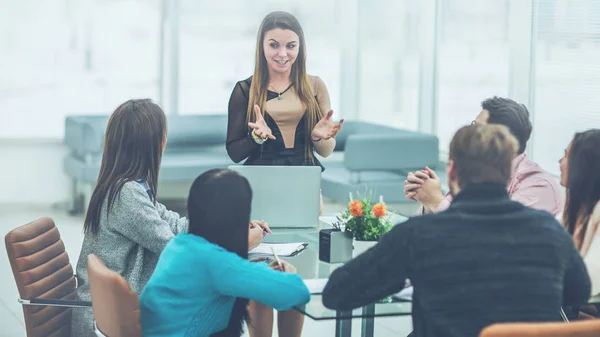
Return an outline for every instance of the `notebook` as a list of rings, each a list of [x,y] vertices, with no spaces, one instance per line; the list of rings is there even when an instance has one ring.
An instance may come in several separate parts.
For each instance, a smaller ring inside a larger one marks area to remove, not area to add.
[[[303,281],[306,286],[311,294],[321,294],[326,285],[328,281],[328,278],[321,278],[319,279],[303,279]],[[405,301],[412,301],[413,290],[413,286],[408,286],[403,289],[399,292],[392,295],[395,298]]]
[[[399,292],[393,295],[392,296],[398,299],[408,301],[412,301],[413,292],[414,288],[411,286],[407,286],[409,287],[406,287]]]
[[[328,278],[322,278],[318,279],[303,279],[304,284],[305,284],[308,289],[310,294],[321,294],[326,285],[328,281]]]
[[[281,257],[288,257],[293,256],[305,249],[308,244],[300,242],[294,243],[261,243],[259,246],[248,252],[248,258],[250,259],[262,257],[272,257],[273,255],[271,248],[272,247],[277,255]]]

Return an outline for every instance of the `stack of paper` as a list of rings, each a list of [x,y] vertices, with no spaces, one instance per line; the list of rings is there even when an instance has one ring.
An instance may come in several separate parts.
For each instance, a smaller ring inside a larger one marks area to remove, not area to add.
[[[248,254],[249,258],[266,257],[273,256],[273,252],[270,247],[272,247],[278,256],[283,257],[293,256],[302,251],[307,245],[307,243],[298,242],[296,243],[262,243],[257,247],[252,250]]]
[[[321,294],[326,285],[328,281],[328,278],[321,278],[319,279],[303,279],[303,281],[306,286],[311,294]],[[412,300],[413,290],[413,286],[408,286],[399,292],[391,296],[401,300],[410,301]]]
[[[322,293],[324,288],[328,281],[328,278],[322,278],[320,279],[303,279],[303,281],[311,294],[320,294]]]
[[[392,296],[399,299],[408,301],[412,301],[413,291],[414,290],[412,286],[410,286],[405,288],[399,292],[393,295]]]

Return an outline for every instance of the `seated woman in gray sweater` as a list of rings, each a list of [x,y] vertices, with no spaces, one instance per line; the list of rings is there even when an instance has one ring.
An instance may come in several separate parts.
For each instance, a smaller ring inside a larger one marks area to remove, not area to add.
[[[149,99],[130,100],[120,105],[110,117],[105,134],[104,147],[100,171],[96,186],[91,197],[84,225],[85,236],[76,269],[78,280],[78,297],[82,300],[90,300],[87,266],[87,255],[94,254],[101,258],[108,268],[120,274],[135,292],[140,294],[148,281],[155,268],[161,253],[168,242],[177,235],[187,231],[188,221],[175,212],[167,210],[165,206],[156,201],[158,175],[163,152],[167,141],[167,120],[163,110]],[[73,309],[72,324],[72,336],[95,336],[93,326],[93,314],[91,309]],[[258,246],[263,236],[263,231],[270,232],[268,224],[258,221],[251,221],[249,233],[249,249]]]
[[[187,220],[156,201],[158,174],[162,156],[166,143],[167,120],[162,109],[150,100],[130,100],[120,105],[111,116],[106,129],[103,155],[97,184],[91,197],[84,225],[85,236],[76,269],[78,280],[78,297],[82,300],[90,300],[86,257],[93,253],[100,257],[107,267],[123,276],[134,291],[139,294],[149,279],[158,261],[159,256],[166,244],[178,234],[187,231]],[[92,309],[77,309],[72,311],[72,336],[94,336]]]

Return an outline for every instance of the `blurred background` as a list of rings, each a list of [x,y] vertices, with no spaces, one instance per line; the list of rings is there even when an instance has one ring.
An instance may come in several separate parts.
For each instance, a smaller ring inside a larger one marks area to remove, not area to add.
[[[284,10],[293,13],[303,25],[307,41],[309,74],[320,76],[328,87],[335,119],[359,120],[437,135],[443,172],[450,138],[458,128],[471,122],[481,110],[480,102],[495,95],[509,97],[526,105],[532,114],[533,133],[527,149],[528,156],[556,176],[559,172],[558,161],[576,131],[600,127],[600,0],[180,0],[0,0],[0,234],[41,217],[51,216],[59,228],[72,264],[76,262],[81,248],[83,214],[69,215],[74,188],[63,161],[72,154],[65,141],[65,117],[75,115],[108,115],[123,101],[133,98],[150,98],[161,104],[169,115],[227,114],[228,101],[235,83],[252,75],[257,31],[263,17],[271,11]],[[25,326],[16,286],[9,276],[0,283],[0,337],[25,336]],[[376,336],[405,336],[412,330],[410,316],[378,319],[375,325]],[[170,201],[169,208],[185,212],[185,199],[190,182],[176,186],[160,186],[160,199]],[[305,320],[304,336],[333,335],[334,323]],[[325,199],[325,213],[338,212],[346,205]],[[0,249],[0,275],[11,275],[9,262]],[[404,208],[389,208],[402,214],[414,215],[414,203]],[[360,320],[354,320],[354,330],[358,332]],[[405,175],[397,179],[400,187]],[[94,161],[85,155],[86,164]],[[219,147],[225,159],[224,145]]]
[[[529,146],[529,156],[551,172],[558,173],[558,160],[574,132],[600,125],[600,1],[596,0],[318,0],[243,0],[34,0],[30,1],[0,0],[0,204],[22,203],[48,205],[66,202],[69,194],[69,181],[62,170],[64,117],[73,114],[109,114],[120,103],[130,98],[148,97],[160,102],[168,114],[200,114],[227,113],[228,100],[235,82],[252,75],[256,34],[261,19],[272,10],[286,10],[297,16],[304,28],[307,40],[309,73],[319,75],[328,86],[336,118],[357,119],[433,133],[439,137],[442,160],[446,154],[449,140],[458,127],[470,123],[480,110],[480,101],[493,95],[508,96],[527,105],[532,113],[534,131]]]

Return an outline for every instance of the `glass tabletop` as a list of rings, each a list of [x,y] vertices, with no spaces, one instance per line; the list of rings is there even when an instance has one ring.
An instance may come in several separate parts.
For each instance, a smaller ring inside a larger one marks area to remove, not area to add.
[[[320,261],[318,253],[319,248],[318,235],[319,230],[327,225],[322,223],[318,228],[308,229],[273,229],[274,234],[266,236],[263,240],[265,242],[277,243],[292,242],[302,242],[307,243],[306,248],[300,253],[292,257],[280,257],[296,267],[299,275],[304,279],[317,279],[328,278],[333,271],[343,265],[343,263],[336,263],[332,264]],[[361,318],[410,315],[412,311],[412,302],[389,297],[376,303],[349,311],[336,311],[327,308],[322,304],[322,294],[312,294],[310,301],[306,304],[295,309],[307,316],[315,320],[329,320],[338,319]],[[593,304],[600,304],[600,294],[591,298],[588,303]]]
[[[318,231],[322,228],[328,227],[327,223],[322,222],[318,228],[308,229],[285,229],[273,228],[273,234],[267,235],[262,242],[271,243],[281,243],[300,242],[307,243],[306,248],[297,255],[290,257],[281,256],[280,258],[296,267],[299,275],[304,279],[317,279],[328,278],[333,271],[343,265],[343,263],[329,263],[320,261],[318,252],[319,248]],[[316,320],[324,320],[346,318],[362,318],[392,316],[411,315],[412,303],[408,301],[401,300],[389,297],[379,302],[360,308],[349,311],[338,311],[325,308],[322,302],[322,294],[312,294],[309,303],[295,309],[307,316]]]
[[[362,318],[369,318],[391,316],[403,316],[412,314],[412,302],[397,299],[389,297],[379,302],[368,305],[364,307],[346,311],[338,311],[327,308],[322,304],[322,294],[313,294],[310,301],[306,304],[301,306],[295,307],[296,310],[315,320],[328,320],[339,319]]]

